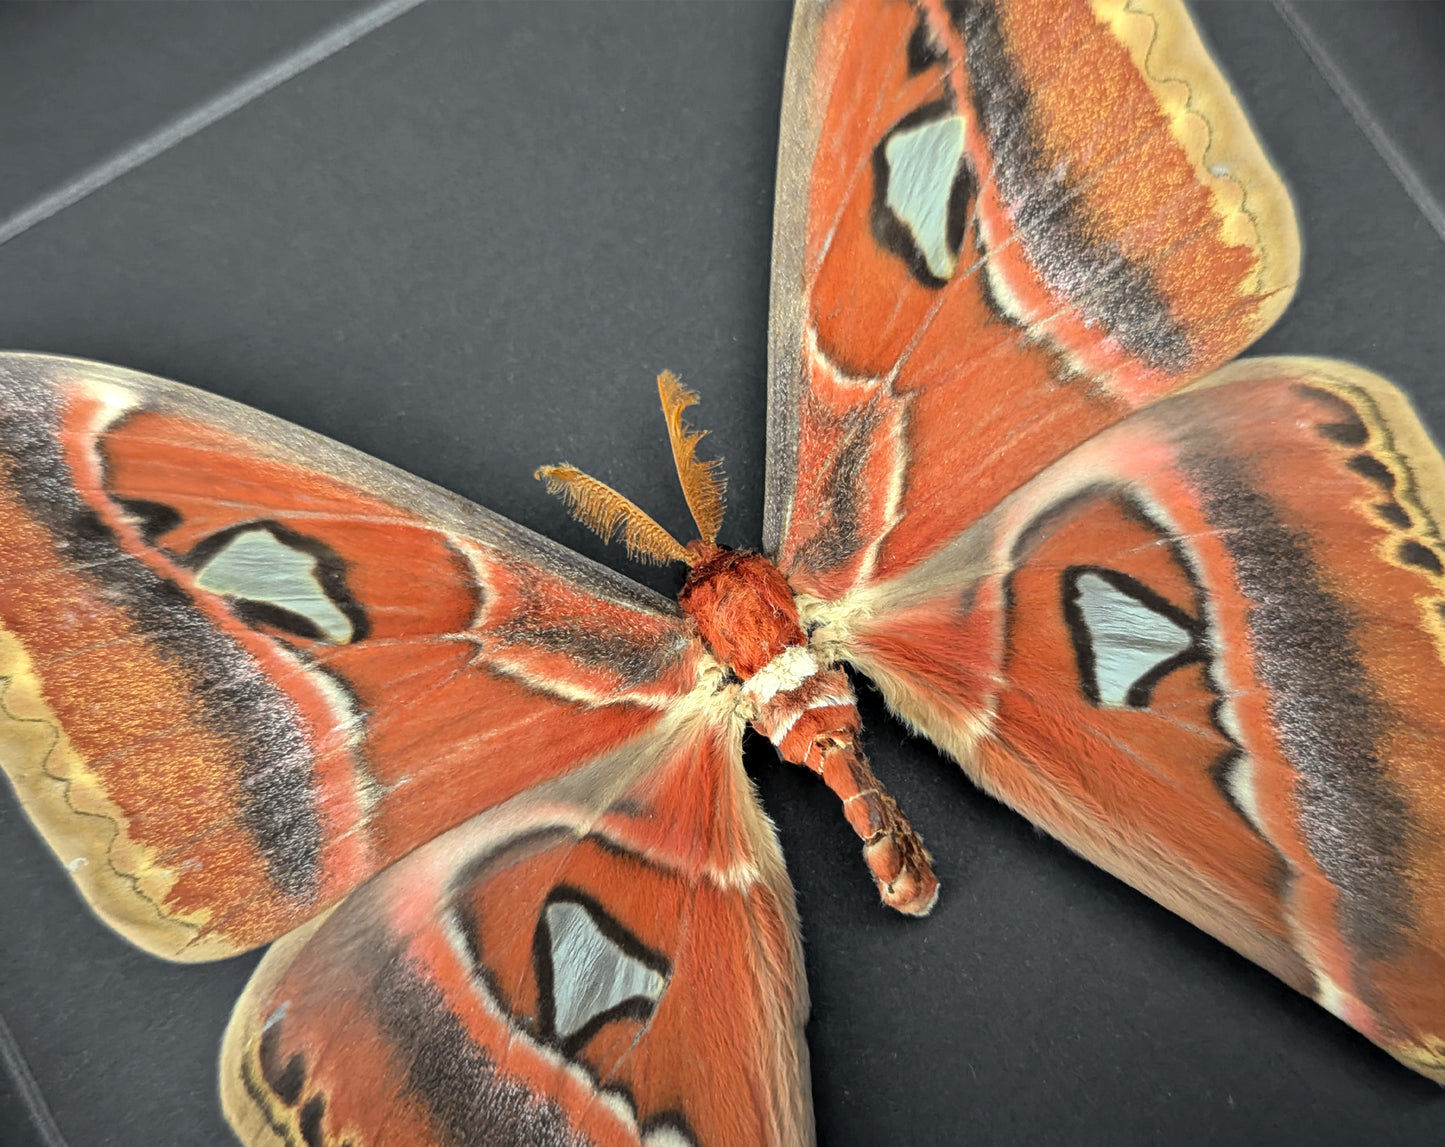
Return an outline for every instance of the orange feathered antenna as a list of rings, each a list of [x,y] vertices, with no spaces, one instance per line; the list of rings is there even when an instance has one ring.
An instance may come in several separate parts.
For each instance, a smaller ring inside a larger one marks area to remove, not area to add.
[[[721,460],[699,461],[695,455],[697,445],[707,432],[693,430],[681,419],[682,411],[698,402],[698,396],[685,388],[671,371],[663,371],[657,380],[679,479],[688,505],[698,529],[700,540],[709,545],[714,544],[723,518],[726,480],[719,470]]]
[[[629,556],[658,564],[676,560],[693,565],[693,555],[636,505],[604,483],[567,464],[539,467],[534,476],[545,481],[549,493],[561,496],[575,518],[607,541],[612,541],[620,531]]]

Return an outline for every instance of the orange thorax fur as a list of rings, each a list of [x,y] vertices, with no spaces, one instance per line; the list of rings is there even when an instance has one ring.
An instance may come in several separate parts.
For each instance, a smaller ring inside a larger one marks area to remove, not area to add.
[[[791,589],[779,570],[766,558],[754,552],[732,550],[696,542],[691,547],[697,558],[677,599],[685,612],[692,617],[711,652],[745,681],[757,673],[787,647],[806,644],[807,637],[800,623]]]

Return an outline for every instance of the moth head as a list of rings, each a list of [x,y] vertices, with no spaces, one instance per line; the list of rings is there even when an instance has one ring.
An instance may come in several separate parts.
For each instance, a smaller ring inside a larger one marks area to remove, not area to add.
[[[546,482],[548,491],[561,497],[576,519],[609,542],[620,534],[629,555],[635,559],[660,564],[679,560],[691,567],[717,553],[716,537],[723,518],[726,481],[720,470],[720,459],[701,461],[696,456],[696,447],[707,432],[694,430],[682,420],[682,411],[699,401],[697,395],[683,387],[674,373],[665,370],[657,379],[658,387],[679,479],[700,537],[685,547],[631,501],[602,482],[566,463],[538,468],[534,476]]]

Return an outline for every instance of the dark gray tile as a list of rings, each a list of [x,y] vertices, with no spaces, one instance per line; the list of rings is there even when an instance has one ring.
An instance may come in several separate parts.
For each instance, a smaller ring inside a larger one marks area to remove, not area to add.
[[[1221,55],[1277,165],[1285,175],[1295,199],[1304,243],[1303,278],[1293,305],[1255,349],[1267,353],[1310,353],[1355,360],[1410,389],[1439,435],[1445,423],[1445,387],[1441,387],[1438,365],[1445,347],[1445,245],[1272,6],[1217,3],[1197,6],[1200,27]],[[1367,5],[1377,20],[1359,29],[1359,42],[1393,40],[1415,4]],[[1425,165],[1445,159],[1445,135],[1438,134],[1411,152],[1418,162]],[[1445,91],[1419,91],[1420,115],[1445,118]],[[1295,10],[1314,18],[1330,5],[1296,5]]]
[[[1319,50],[1327,56],[1339,78],[1386,137],[1401,151],[1437,203],[1445,203],[1445,150],[1442,146],[1441,110],[1445,107],[1445,6],[1437,2],[1382,2],[1371,0],[1326,3],[1296,2],[1288,7]]]
[[[137,139],[347,17],[362,6],[356,2],[280,4],[233,0],[193,4],[144,2],[52,3],[31,1],[0,4],[0,156],[0,220]]]

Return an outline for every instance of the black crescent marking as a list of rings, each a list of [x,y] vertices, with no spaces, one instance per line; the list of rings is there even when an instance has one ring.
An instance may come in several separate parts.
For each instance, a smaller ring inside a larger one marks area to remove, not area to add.
[[[1352,456],[1346,464],[1349,469],[1370,481],[1380,486],[1387,492],[1394,492],[1397,480],[1395,474],[1381,461],[1372,454],[1361,453]]]
[[[136,520],[140,528],[142,539],[148,544],[155,545],[160,537],[174,529],[182,523],[182,516],[176,509],[162,503],[140,499],[114,499],[125,513]]]
[[[926,12],[920,11],[906,46],[908,72],[910,76],[916,76],[936,65],[946,63],[947,58],[943,52],[936,44],[929,28]]]
[[[1425,570],[1438,577],[1445,573],[1445,567],[1438,556],[1430,548],[1411,538],[1400,545],[1398,552],[1400,560],[1412,566]]]
[[[316,1094],[306,1101],[299,1113],[298,1124],[302,1138],[307,1147],[324,1147],[322,1123],[326,1108],[326,1100],[324,1095]]]
[[[1315,404],[1329,408],[1329,420],[1317,422],[1315,428],[1324,437],[1338,444],[1356,449],[1366,446],[1369,440],[1369,430],[1356,408],[1338,394],[1323,388],[1299,382],[1290,389],[1294,394]]]
[[[262,1077],[267,1085],[284,1104],[294,1106],[299,1099],[305,1083],[307,1071],[305,1057],[299,1052],[293,1054],[282,1064],[280,1057],[280,1047],[283,1019],[275,1018],[265,1025],[259,1045],[258,1056]]]
[[[1413,521],[1409,514],[1399,503],[1392,500],[1387,502],[1377,503],[1372,507],[1380,518],[1391,527],[1402,530],[1407,530],[1413,527]]]

